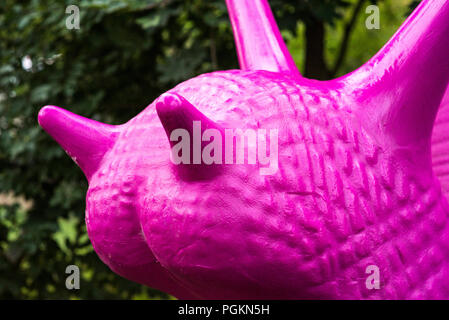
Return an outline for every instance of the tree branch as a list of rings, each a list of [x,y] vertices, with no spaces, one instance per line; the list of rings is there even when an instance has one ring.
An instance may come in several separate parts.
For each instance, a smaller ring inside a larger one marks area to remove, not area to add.
[[[356,5],[353,12],[350,20],[346,23],[343,38],[340,47],[338,57],[334,66],[330,73],[331,77],[334,77],[342,65],[345,59],[347,52],[351,35],[359,14],[364,4],[365,0],[359,0]]]
[[[217,51],[216,47],[215,34],[213,30],[211,28],[210,35],[210,53],[211,57],[212,69],[215,70],[218,68],[218,64]]]
[[[305,62],[305,76],[311,78],[321,80],[325,80],[329,79],[329,70],[325,60],[324,54],[325,50],[325,26],[323,21],[316,19],[312,18],[307,20],[305,24],[305,36],[306,40],[305,43],[306,47]]]

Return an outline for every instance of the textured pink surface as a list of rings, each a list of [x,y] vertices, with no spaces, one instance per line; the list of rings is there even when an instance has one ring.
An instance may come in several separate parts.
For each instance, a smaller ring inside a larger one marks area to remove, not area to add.
[[[449,200],[449,87],[441,105],[436,119],[432,136],[432,155],[433,169],[440,180],[443,192]]]
[[[39,122],[83,169],[89,181],[87,197],[86,220],[89,236],[98,255],[112,270],[126,278],[170,293],[180,298],[354,299],[449,298],[449,206],[432,168],[431,136],[434,120],[449,78],[449,2],[442,0],[424,1],[393,38],[372,60],[351,74],[332,81],[323,82],[300,78],[285,47],[265,0],[228,0],[242,69],[204,74],[180,84],[148,106],[144,111],[122,126],[109,126],[79,117],[55,107],[44,107],[39,114]],[[279,171],[273,176],[260,176],[258,165],[175,165],[171,163],[167,134],[177,127],[191,131],[193,120],[199,120],[205,128],[279,129]],[[376,264],[380,270],[380,290],[367,290],[365,268]],[[439,154],[437,140],[432,151]],[[445,130],[440,130],[438,137],[445,138]]]

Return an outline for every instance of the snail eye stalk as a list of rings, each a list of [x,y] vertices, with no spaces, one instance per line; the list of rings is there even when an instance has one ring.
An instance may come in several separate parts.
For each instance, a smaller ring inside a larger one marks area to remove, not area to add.
[[[348,91],[358,100],[356,104],[361,105],[370,110],[363,110],[376,126],[384,129],[386,133],[393,137],[399,145],[422,144],[429,144],[436,115],[449,80],[449,2],[445,0],[423,1],[393,37],[370,61],[354,72],[342,78],[346,83]]]
[[[79,116],[66,110],[53,106],[46,106],[40,110],[38,117],[39,123],[44,130],[58,142],[61,146],[78,165],[82,169],[88,180],[97,169],[104,155],[114,144],[118,133],[118,127],[105,124]]]
[[[283,40],[267,0],[226,0],[229,14],[234,34],[240,66],[242,70],[261,70],[286,73],[299,78],[301,76]]]

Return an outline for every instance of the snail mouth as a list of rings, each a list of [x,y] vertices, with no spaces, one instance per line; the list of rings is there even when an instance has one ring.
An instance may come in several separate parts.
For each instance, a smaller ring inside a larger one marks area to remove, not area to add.
[[[95,251],[102,261],[114,272],[127,279],[170,294],[178,298],[189,299],[197,298],[165,268],[161,265],[153,253],[140,223],[134,215],[134,209],[129,208],[124,212],[123,206],[120,213],[116,211],[116,221],[112,216],[108,220],[109,224],[113,223],[116,226],[106,226],[103,220],[99,222],[95,216],[99,216],[99,212],[89,212],[88,226],[88,233]],[[115,230],[119,228],[122,230],[120,234],[114,233],[108,236],[104,235],[107,230]],[[119,216],[121,212],[124,215]]]

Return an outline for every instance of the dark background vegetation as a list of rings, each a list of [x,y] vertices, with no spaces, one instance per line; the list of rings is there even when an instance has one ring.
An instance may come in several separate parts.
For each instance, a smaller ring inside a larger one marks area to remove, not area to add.
[[[95,254],[87,236],[84,220],[86,181],[80,170],[55,142],[37,126],[37,113],[41,107],[48,104],[60,106],[87,117],[111,124],[120,124],[130,119],[162,93],[180,82],[205,72],[222,69],[238,68],[232,35],[224,0],[91,0],[69,1],[33,0],[1,0],[0,5],[0,299],[71,298],[90,299],[113,298],[170,298],[164,294],[123,279],[108,269]],[[302,73],[311,78],[327,79],[341,75],[358,67],[375,53],[397,29],[418,1],[402,0],[376,0],[381,9],[381,30],[367,30],[365,9],[373,1],[363,0],[270,0],[271,4],[285,39]],[[65,288],[65,267],[72,263],[81,268],[81,290],[70,291]],[[65,26],[66,17],[65,8],[71,4],[79,5],[81,13],[81,30],[68,30]],[[23,61],[32,60],[32,68],[24,68]]]

